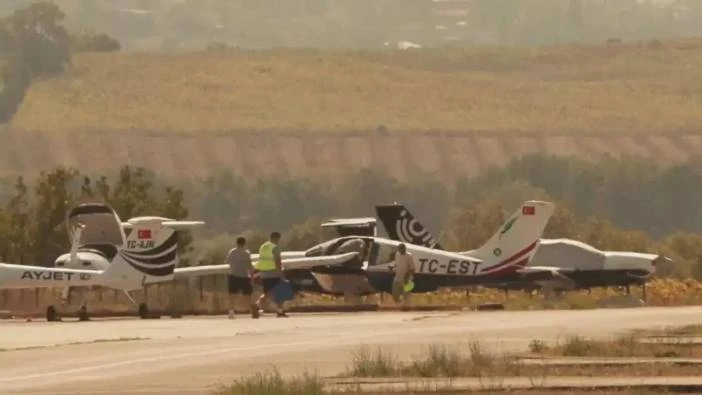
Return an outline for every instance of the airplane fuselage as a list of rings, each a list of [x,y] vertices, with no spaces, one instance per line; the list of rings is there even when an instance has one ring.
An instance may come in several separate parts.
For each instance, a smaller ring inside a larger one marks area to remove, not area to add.
[[[564,275],[572,282],[566,284],[560,280],[551,278],[547,273],[530,275],[529,279],[523,278],[517,278],[507,283],[494,285],[491,287],[506,290],[528,290],[551,289],[561,291],[587,289],[602,287],[612,287],[621,286],[642,285],[647,283],[653,275],[650,271],[643,269],[604,269],[600,270],[575,270]]]
[[[109,267],[110,263],[104,256],[97,252],[87,251],[78,251],[76,260],[72,262],[70,253],[63,254],[54,260],[54,267],[58,268],[62,268],[84,270],[93,270],[104,271]]]

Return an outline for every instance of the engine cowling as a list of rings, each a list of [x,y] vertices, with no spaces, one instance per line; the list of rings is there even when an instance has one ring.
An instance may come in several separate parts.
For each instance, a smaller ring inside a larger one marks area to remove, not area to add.
[[[67,253],[59,256],[54,262],[54,267],[59,267],[73,269],[98,270],[105,271],[109,266],[110,262],[103,254],[98,251],[77,251],[77,258],[75,262],[71,262],[71,254]]]

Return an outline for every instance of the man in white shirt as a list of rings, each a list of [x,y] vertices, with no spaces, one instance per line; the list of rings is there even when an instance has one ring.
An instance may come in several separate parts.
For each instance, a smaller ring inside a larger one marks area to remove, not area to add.
[[[229,319],[234,318],[236,303],[238,294],[242,298],[250,298],[252,318],[258,318],[258,309],[255,305],[255,299],[253,299],[253,291],[251,281],[251,277],[253,273],[253,267],[250,253],[246,248],[246,239],[243,237],[237,237],[237,246],[229,251],[225,261],[230,267],[230,272],[228,278],[229,304]]]
[[[404,305],[406,306],[409,302],[409,293],[405,292],[404,285],[413,280],[414,270],[414,260],[412,255],[406,251],[406,247],[404,243],[400,243],[394,259],[395,276],[392,289],[394,301],[399,304],[401,296],[404,296]]]

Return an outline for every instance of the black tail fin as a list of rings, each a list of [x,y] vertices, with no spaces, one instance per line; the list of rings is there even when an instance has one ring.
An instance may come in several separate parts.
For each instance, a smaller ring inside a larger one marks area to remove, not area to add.
[[[418,221],[404,205],[398,204],[389,205],[376,206],[376,212],[378,217],[386,230],[390,239],[441,250],[444,250],[436,241],[432,235],[424,225]]]

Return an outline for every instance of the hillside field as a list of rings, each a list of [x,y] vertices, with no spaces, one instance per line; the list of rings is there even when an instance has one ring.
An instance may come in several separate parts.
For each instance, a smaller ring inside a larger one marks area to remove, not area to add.
[[[198,133],[244,129],[295,129],[337,131],[374,129],[381,124],[391,130],[466,130],[563,132],[568,131],[697,131],[702,125],[702,39],[680,41],[519,49],[497,48],[473,49],[431,49],[415,51],[335,52],[308,50],[198,52],[175,54],[141,54],[137,53],[81,54],[74,57],[74,70],[65,77],[41,81],[32,87],[11,126],[15,128],[51,131],[148,129]]]
[[[702,146],[702,38],[676,41],[517,49],[493,48],[360,52],[301,50],[196,52],[167,54],[123,53],[75,55],[72,70],[63,77],[34,82],[13,122],[0,130],[0,176],[34,173],[60,164],[100,171],[128,163],[147,166],[164,175],[189,178],[205,176],[224,169],[251,176],[274,173],[301,177],[378,166],[401,179],[421,171],[448,177],[475,174],[490,165],[500,165],[519,155],[535,152],[596,158],[605,152],[614,156],[645,156],[662,163],[678,163],[698,154]]]

